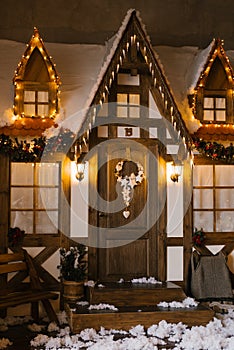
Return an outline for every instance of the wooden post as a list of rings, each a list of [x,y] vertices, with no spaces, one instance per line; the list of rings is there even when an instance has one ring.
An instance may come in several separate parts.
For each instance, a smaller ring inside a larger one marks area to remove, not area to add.
[[[7,235],[9,227],[10,215],[10,160],[8,154],[4,153],[5,154],[0,154],[0,211],[1,215],[0,224],[0,253],[6,253],[8,245]],[[0,283],[2,284],[6,283],[6,277],[1,275]],[[4,318],[6,315],[6,310],[1,310],[0,317]]]
[[[10,217],[10,162],[9,155],[7,154],[0,154],[0,211],[1,215],[0,224],[0,253],[6,253],[8,244],[7,239],[7,235],[9,227]]]
[[[184,162],[183,188],[183,192],[184,196],[183,200],[184,206],[183,210],[184,212],[183,226],[184,254],[184,275],[183,279],[184,285],[184,290],[186,294],[189,293],[189,277],[190,261],[192,245],[193,220],[192,201],[192,192],[193,188],[192,179],[192,170],[189,162]]]

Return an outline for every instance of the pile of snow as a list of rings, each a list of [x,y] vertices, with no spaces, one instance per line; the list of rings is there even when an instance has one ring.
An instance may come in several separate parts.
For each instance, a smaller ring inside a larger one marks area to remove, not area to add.
[[[188,297],[181,302],[175,301],[170,302],[166,302],[164,301],[157,304],[157,306],[167,308],[186,308],[195,307],[199,304],[194,298]]]
[[[140,278],[135,278],[130,281],[135,284],[135,283],[138,284],[136,283],[143,284],[162,284],[162,282],[155,279],[155,277],[144,277]]]
[[[40,334],[31,341],[31,347],[42,347],[46,350],[77,350],[80,348],[95,350],[104,350],[108,349],[119,350],[140,350],[144,349],[151,350],[157,350],[159,344],[161,348],[169,342],[174,344],[174,350],[186,349],[187,350],[221,350],[233,350],[234,346],[234,310],[229,310],[227,314],[220,314],[205,326],[194,326],[190,328],[186,325],[180,322],[176,324],[167,322],[163,320],[156,325],[153,325],[146,330],[141,324],[131,328],[128,332],[121,330],[107,330],[101,327],[99,332],[92,328],[83,330],[78,334],[70,335],[69,327],[60,330],[56,337],[51,337]]]
[[[128,331],[112,329],[108,330],[102,327],[97,331],[92,328],[84,329],[78,334],[72,334],[68,326],[59,329],[56,324],[52,323],[48,325],[47,334],[38,334],[30,343],[32,349],[55,350],[76,350],[80,349],[101,350],[141,350],[145,349],[150,350],[165,349],[168,343],[172,344],[174,350],[230,350],[234,350],[234,310],[229,309],[227,313],[223,314],[217,314],[216,317],[205,326],[197,326],[189,327],[181,322],[177,323],[170,323],[164,320],[145,329],[142,325],[137,325]],[[0,349],[4,349],[13,343],[8,339],[2,338],[0,341]],[[9,319],[10,323],[22,322],[22,318],[20,319]],[[56,333],[55,337],[48,335],[50,331]],[[4,321],[0,319],[0,324],[6,323],[5,318]],[[193,300],[186,300],[190,304]],[[64,319],[64,314],[61,318]]]
[[[103,303],[99,303],[101,304],[97,304],[91,305],[87,308],[90,310],[105,310],[118,311],[118,308],[117,308],[113,305]]]

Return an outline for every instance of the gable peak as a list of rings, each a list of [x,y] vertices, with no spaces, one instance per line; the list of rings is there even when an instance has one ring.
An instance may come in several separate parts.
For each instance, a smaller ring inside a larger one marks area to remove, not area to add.
[[[60,80],[58,76],[55,68],[55,64],[52,63],[52,58],[48,53],[46,49],[37,27],[34,27],[33,32],[33,34],[27,45],[26,44],[27,47],[18,65],[14,75],[13,82],[17,81],[18,80],[23,80],[24,78],[25,69],[30,58],[35,49],[38,49],[44,61],[48,71],[51,81],[53,81],[59,85],[60,85]]]
[[[229,59],[224,49],[224,41],[219,38],[215,38],[217,39],[213,39],[213,41],[211,44],[211,48],[210,50],[205,64],[198,80],[196,86],[195,90],[196,90],[200,87],[204,87],[207,79],[215,60],[219,59],[222,65],[227,76],[228,81],[230,85],[234,86],[234,76],[232,68],[230,64]]]

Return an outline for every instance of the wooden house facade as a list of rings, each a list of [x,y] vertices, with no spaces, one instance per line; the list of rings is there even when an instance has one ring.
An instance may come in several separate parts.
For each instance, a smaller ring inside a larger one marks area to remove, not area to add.
[[[152,276],[161,281],[173,281],[189,294],[189,276],[193,234],[195,227],[204,229],[206,242],[200,251],[205,252],[222,250],[228,258],[230,268],[233,272],[234,225],[233,221],[234,203],[233,141],[234,133],[234,79],[232,65],[220,39],[215,40],[204,50],[189,48],[176,48],[176,55],[172,54],[174,48],[153,47],[138,14],[132,9],[126,16],[118,32],[104,47],[79,45],[44,44],[36,28],[15,72],[13,80],[14,94],[12,98],[13,108],[7,103],[1,124],[0,157],[1,170],[0,175],[0,242],[1,254],[8,250],[7,233],[10,227],[19,227],[25,231],[23,245],[34,257],[41,278],[51,290],[60,290],[60,284],[55,266],[59,263],[59,248],[72,246],[78,241],[88,246],[88,269],[89,279],[101,282],[112,282]],[[85,173],[77,174],[79,162],[85,164]],[[59,74],[48,52],[52,52],[59,68]],[[18,277],[17,283],[24,280],[24,275]],[[15,51],[20,52],[22,44]]]

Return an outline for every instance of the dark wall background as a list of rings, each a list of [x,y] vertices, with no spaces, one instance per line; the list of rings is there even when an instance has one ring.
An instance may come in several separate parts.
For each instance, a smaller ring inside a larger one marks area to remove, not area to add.
[[[90,43],[103,43],[117,31],[130,7],[140,11],[141,18],[151,39],[152,45],[162,45],[181,46],[186,45],[206,47],[214,37],[224,39],[225,49],[234,49],[234,0],[118,0],[27,0],[0,0],[0,38],[26,42],[30,39],[34,26],[37,26],[45,42]]]

